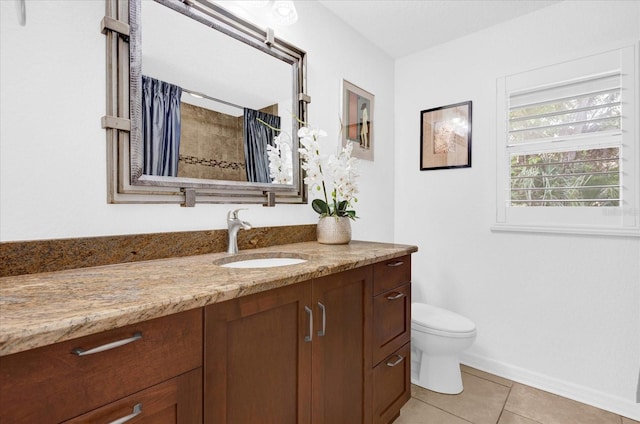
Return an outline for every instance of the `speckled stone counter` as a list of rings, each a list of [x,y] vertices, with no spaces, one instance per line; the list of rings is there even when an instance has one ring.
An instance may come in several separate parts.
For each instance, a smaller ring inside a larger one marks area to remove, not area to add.
[[[240,252],[239,256],[254,258],[288,253],[306,258],[307,263],[269,268],[240,269],[221,267],[220,263],[227,261],[228,253],[217,253],[36,274],[0,278],[0,356],[6,355],[151,319],[295,283],[417,252],[416,246],[355,241],[345,245],[324,245],[314,242],[286,244]]]

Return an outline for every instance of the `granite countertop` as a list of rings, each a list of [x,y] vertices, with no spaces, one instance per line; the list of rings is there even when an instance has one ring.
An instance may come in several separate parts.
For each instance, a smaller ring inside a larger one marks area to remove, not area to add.
[[[345,245],[323,245],[316,242],[295,243],[241,251],[238,256],[267,257],[275,253],[288,253],[308,259],[304,263],[281,267],[245,269],[226,268],[218,265],[231,255],[220,253],[174,258],[0,278],[0,356],[7,355],[199,307],[363,266],[416,252],[417,246],[355,241]]]

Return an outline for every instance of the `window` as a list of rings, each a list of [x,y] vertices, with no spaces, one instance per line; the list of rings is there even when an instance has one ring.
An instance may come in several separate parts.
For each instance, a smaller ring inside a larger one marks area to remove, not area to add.
[[[497,222],[493,229],[629,235],[640,235],[638,138],[636,48],[633,46],[498,79],[498,161]]]

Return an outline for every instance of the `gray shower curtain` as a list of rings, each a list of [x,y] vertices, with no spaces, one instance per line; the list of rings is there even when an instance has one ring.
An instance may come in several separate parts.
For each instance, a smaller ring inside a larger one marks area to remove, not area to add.
[[[182,89],[178,86],[146,76],[142,76],[142,132],[144,155],[144,174],[160,176],[177,176],[181,127],[180,104]]]
[[[256,119],[260,119],[275,128],[280,128],[280,117],[256,110],[244,108],[244,141],[247,181],[252,182],[271,182],[269,175],[269,164],[267,152],[267,145],[274,145],[273,138],[279,133]]]

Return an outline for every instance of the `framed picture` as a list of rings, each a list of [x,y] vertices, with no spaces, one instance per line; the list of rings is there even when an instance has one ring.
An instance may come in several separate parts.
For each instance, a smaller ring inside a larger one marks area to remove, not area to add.
[[[353,143],[353,149],[352,156],[361,159],[373,161],[374,112],[374,95],[343,79],[342,90],[342,101],[343,105],[342,122],[342,143],[344,147],[348,143]]]
[[[429,170],[471,167],[471,141],[472,119],[472,101],[459,103],[421,111],[420,162],[420,170]]]

